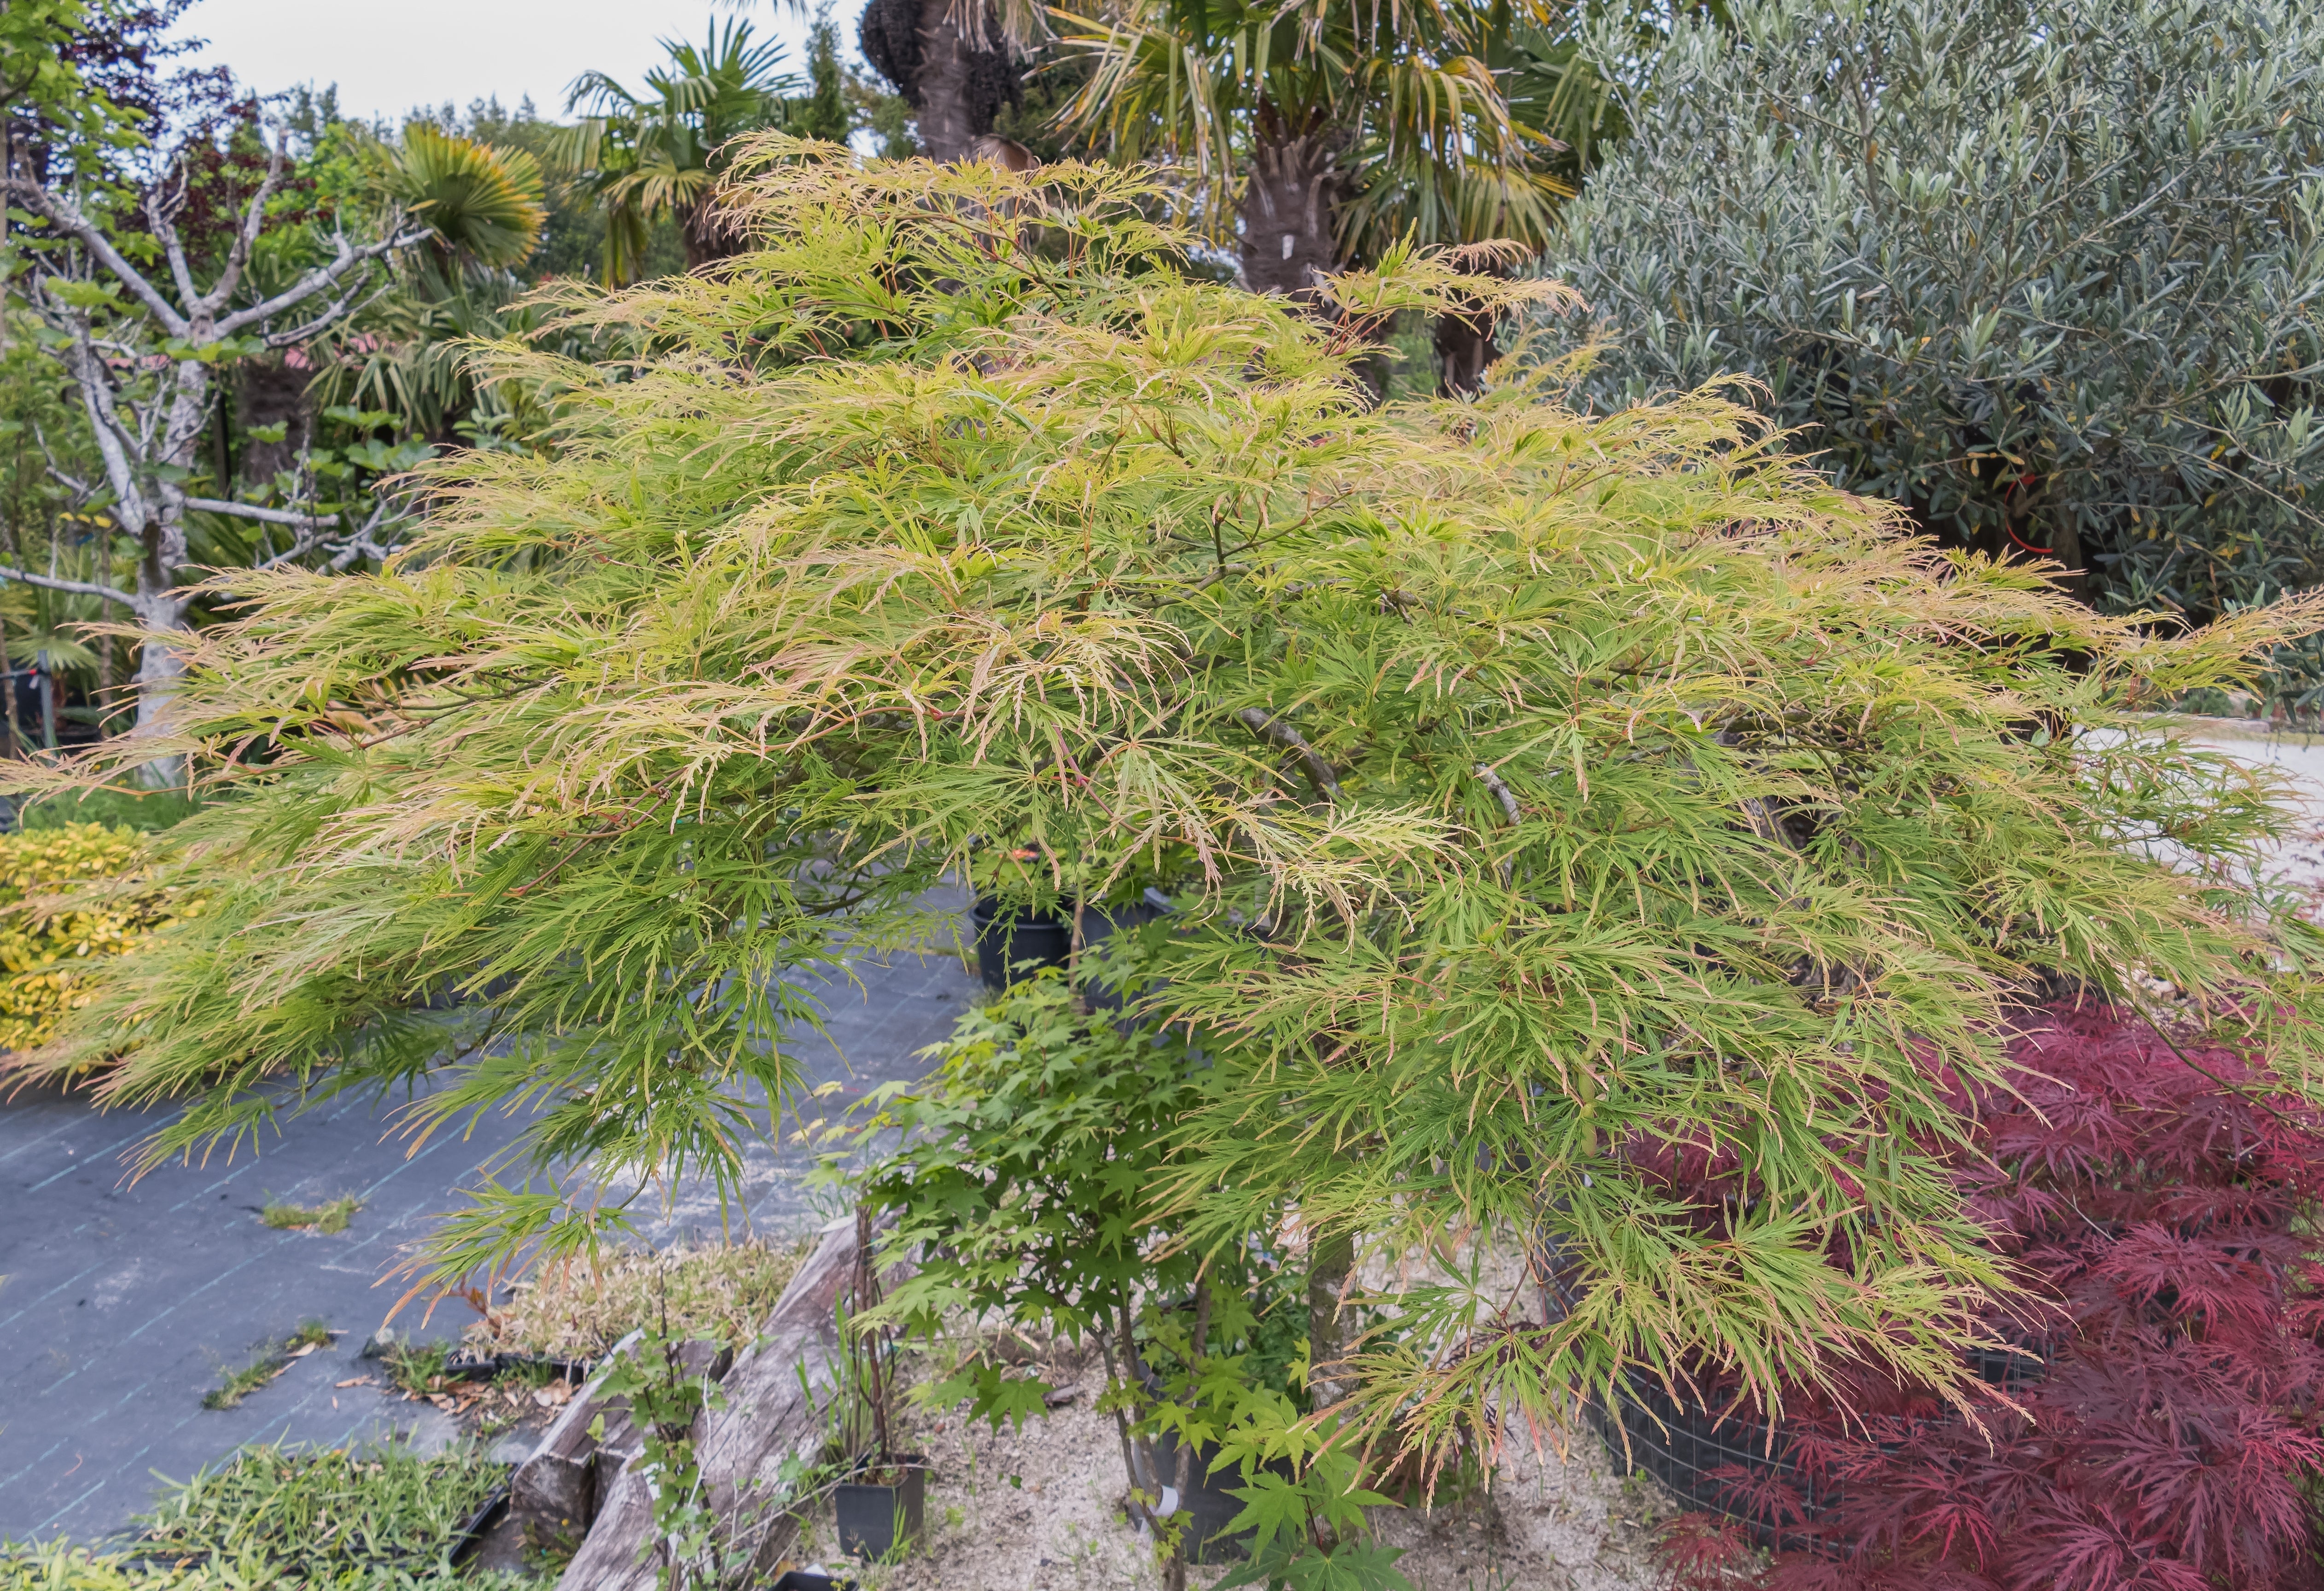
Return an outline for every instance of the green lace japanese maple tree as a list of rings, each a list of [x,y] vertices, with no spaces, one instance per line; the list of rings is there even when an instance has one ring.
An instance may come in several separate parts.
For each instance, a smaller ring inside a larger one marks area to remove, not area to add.
[[[560,317],[626,351],[599,365],[495,346],[488,372],[559,405],[553,451],[461,455],[429,466],[427,532],[381,575],[235,574],[241,618],[199,633],[171,732],[212,805],[178,832],[209,908],[115,963],[39,1067],[90,1067],[107,1101],[186,1098],[148,1161],[254,1130],[287,1099],[426,1076],[417,1122],[531,1102],[530,1150],[605,1174],[737,1177],[744,1138],[770,1127],[742,1084],[789,1090],[800,968],[950,933],[922,901],[991,845],[1049,860],[1017,874],[1027,905],[1157,886],[1177,909],[1147,936],[1145,1016],[1193,1036],[1207,1076],[1155,1195],[1165,1228],[1196,1250],[1268,1234],[1313,1263],[1324,1306],[1371,1288],[1403,1312],[1398,1338],[1326,1381],[1413,1440],[1445,1438],[1492,1401],[1548,1417],[1624,1366],[1718,1362],[1759,1387],[1849,1356],[1941,1387],[1997,1274],[1925,1149],[1951,1126],[1933,1069],[1992,1070],[2014,990],[2060,975],[2129,998],[2163,979],[2252,1028],[2301,1087],[2316,1061],[2306,931],[2237,878],[2280,819],[2264,781],[2126,715],[2154,694],[2236,677],[2251,651],[2318,622],[2312,603],[2185,634],[2089,612],[2039,575],[1901,539],[1896,515],[1786,460],[1747,413],[1703,396],[1582,418],[1548,386],[1506,385],[1477,400],[1370,407],[1352,365],[1392,312],[1555,299],[1553,286],[1472,278],[1407,252],[1333,282],[1331,324],[1190,274],[1146,175],[1112,169],[879,164],[772,139],[741,159],[725,202],[752,248],[697,275],[613,294],[565,287]],[[1736,1148],[1757,1192],[1712,1239],[1652,1189],[1641,1156],[1674,1143]],[[505,1191],[440,1239],[452,1268],[593,1229],[555,1195]],[[1582,1301],[1547,1323],[1530,1282],[1419,1264],[1480,1237],[1563,1259]]]

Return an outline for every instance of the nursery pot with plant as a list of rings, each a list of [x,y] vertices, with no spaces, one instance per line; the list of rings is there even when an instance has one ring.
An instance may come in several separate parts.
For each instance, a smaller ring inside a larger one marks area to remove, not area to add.
[[[1114,1421],[1130,1510],[1165,1549],[1169,1582],[1182,1585],[1187,1565],[1262,1557],[1270,1575],[1302,1557],[1335,1558],[1347,1586],[1396,1586],[1392,1551],[1365,1546],[1362,1506],[1380,1500],[1360,1487],[1346,1454],[1321,1454],[1300,1425],[1307,1412],[1305,1275],[1250,1244],[1198,1255],[1176,1241],[1163,1214],[1171,1126],[1200,1095],[1204,1066],[1185,1035],[1127,1022],[1052,971],[1010,984],[1001,998],[964,1014],[928,1081],[875,1090],[859,1144],[885,1150],[863,1179],[864,1203],[896,1214],[891,1251],[917,1255],[917,1269],[887,1299],[881,1314],[940,1342],[956,1309],[980,1325],[1095,1353],[1106,1373],[1100,1402]],[[928,1402],[999,1424],[1042,1417],[1055,1385],[1040,1364],[1019,1368],[980,1348],[919,1390]],[[1124,928],[1084,954],[1093,979],[1136,1007],[1142,986],[1134,967],[1167,925],[1154,922]]]
[[[895,1367],[891,1360],[891,1332],[878,1319],[881,1292],[873,1212],[868,1204],[857,1211],[857,1257],[838,1325],[844,1359],[836,1396],[843,1476],[834,1485],[836,1528],[842,1552],[874,1562],[894,1560],[925,1544],[926,1456],[899,1451],[893,1439]]]
[[[1042,967],[1065,967],[1071,952],[1073,929],[1070,921],[1033,909],[1014,906],[991,897],[980,897],[973,904],[971,915],[980,979],[987,989],[997,990]]]

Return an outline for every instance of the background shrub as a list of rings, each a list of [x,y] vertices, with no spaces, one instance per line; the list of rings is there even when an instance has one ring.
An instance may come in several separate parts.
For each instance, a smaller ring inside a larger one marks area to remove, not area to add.
[[[188,906],[165,886],[141,887],[141,871],[149,859],[143,840],[132,830],[81,823],[0,836],[0,1050],[30,1050],[49,1039],[60,1016],[86,998],[75,988],[90,958],[109,957],[141,943],[156,928],[187,913]],[[111,891],[78,890],[76,887],[111,878],[127,887]]]
[[[1604,69],[1624,81],[1630,134],[1578,200],[1548,269],[1587,296],[1606,345],[1585,384],[1600,405],[1742,373],[1765,384],[1753,396],[1844,484],[1904,503],[1941,538],[1997,555],[2043,552],[2090,573],[2090,594],[2113,606],[2172,605],[2200,619],[2324,576],[2324,429],[2314,414],[2324,346],[2324,126],[2315,111],[2324,72],[2324,12],[2287,0],[1756,0],[1735,8],[1732,32],[1712,21],[1682,23],[1649,54],[1608,34]]]
[[[2315,1108],[2273,1089],[2254,1059],[2216,1044],[2176,1049],[2143,1021],[2114,1009],[2056,1007],[2012,1046],[2015,1092],[1977,1088],[1961,1103],[1978,1126],[1956,1173],[1967,1206],[2033,1284],[2034,1307],[1990,1316],[1987,1325],[2009,1349],[1982,1355],[1983,1396],[1954,1407],[1931,1389],[1843,1370],[1831,1387],[1786,1402],[1784,1425],[1804,1486],[1730,1470],[1732,1504],[1784,1532],[1787,1546],[1758,1578],[1771,1591],[1973,1591],[2035,1586],[2076,1591],[2130,1586],[2256,1587],[2312,1584],[2314,1517],[2305,1488],[2324,1467],[2324,1315],[2309,1217],[2324,1181],[2324,1132]],[[1702,1585],[1720,1585],[1742,1559],[1700,1518],[1671,1544]],[[1712,1163],[1700,1187],[1730,1192],[1731,1166]],[[1803,1486],[1830,1504],[1802,1528]]]

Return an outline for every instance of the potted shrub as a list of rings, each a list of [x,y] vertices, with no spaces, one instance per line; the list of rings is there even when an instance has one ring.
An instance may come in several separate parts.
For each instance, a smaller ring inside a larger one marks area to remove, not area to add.
[[[1171,1583],[1183,1585],[1186,1564],[1240,1558],[1256,1548],[1273,1569],[1301,1555],[1337,1558],[1346,1586],[1397,1586],[1392,1553],[1362,1544],[1362,1506],[1383,1500],[1356,1486],[1353,1461],[1300,1424],[1307,1414],[1305,1277],[1235,1244],[1204,1255],[1173,1241],[1163,1219],[1175,1123],[1200,1095],[1204,1068],[1183,1037],[1090,1013],[1062,976],[1050,972],[1011,985],[1001,998],[964,1014],[926,1083],[884,1085],[867,1100],[861,1144],[895,1146],[864,1175],[865,1205],[895,1214],[890,1244],[918,1261],[879,1313],[934,1338],[952,1311],[1097,1348],[1108,1378],[1098,1405],[1114,1417],[1132,1506],[1164,1543]],[[1039,1417],[1052,1387],[1038,1370],[1016,1370],[977,1354],[918,1391],[937,1407],[966,1400],[970,1417],[1001,1423]],[[1116,939],[1095,957],[1118,976],[1136,949]]]
[[[890,1334],[878,1314],[881,1294],[872,1213],[868,1205],[859,1207],[857,1260],[839,1330],[844,1357],[837,1400],[844,1476],[835,1485],[837,1533],[843,1552],[874,1561],[887,1561],[914,1550],[925,1542],[925,1456],[900,1452],[893,1441],[894,1368],[890,1362]]]

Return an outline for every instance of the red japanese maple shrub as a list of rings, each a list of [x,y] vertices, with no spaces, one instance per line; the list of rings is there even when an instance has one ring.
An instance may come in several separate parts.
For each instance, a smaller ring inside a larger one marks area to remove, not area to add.
[[[2176,1052],[2143,1022],[2103,1008],[2055,1007],[2013,1046],[2022,1099],[1992,1090],[1969,1100],[1980,1127],[1959,1172],[1971,1207],[2048,1296],[2044,1313],[1993,1325],[2021,1350],[1983,1366],[1991,1392],[1974,1422],[1921,1390],[1855,1379],[1831,1400],[1786,1402],[1789,1473],[1766,1467],[1726,1473],[1738,1511],[1786,1526],[1759,1585],[1779,1591],[2215,1591],[2323,1585],[2308,1485],[2324,1469],[2324,1271],[2313,1262],[2315,1199],[2324,1185],[2324,1116],[2279,1092],[2246,1058],[2220,1047]],[[1667,1540],[1666,1561],[1680,1584],[1731,1585],[1743,1536],[1732,1525],[1695,1515]]]

